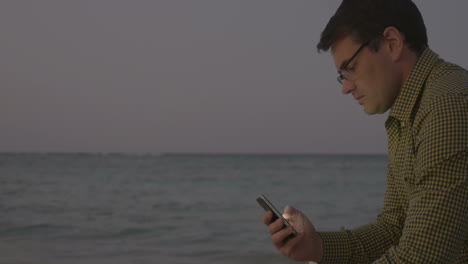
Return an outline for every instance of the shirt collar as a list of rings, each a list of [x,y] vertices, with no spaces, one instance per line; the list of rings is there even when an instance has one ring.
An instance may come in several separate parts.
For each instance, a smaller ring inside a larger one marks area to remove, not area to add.
[[[391,117],[393,117],[401,121],[405,122],[409,121],[412,110],[416,104],[419,96],[424,89],[424,85],[432,70],[438,60],[439,56],[429,48],[426,48],[422,55],[421,55],[408,78],[405,82],[400,94],[397,98],[394,104],[391,108],[389,115]]]

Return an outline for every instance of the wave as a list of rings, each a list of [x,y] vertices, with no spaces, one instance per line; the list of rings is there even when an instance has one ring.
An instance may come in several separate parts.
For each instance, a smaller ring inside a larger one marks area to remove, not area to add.
[[[113,235],[113,237],[118,237],[118,238],[135,236],[146,235],[150,234],[155,230],[153,230],[149,228],[125,228],[118,232]]]
[[[8,235],[23,234],[25,233],[30,234],[33,232],[39,232],[48,231],[46,232],[61,231],[73,228],[71,226],[57,225],[46,223],[41,223],[39,224],[28,225],[22,226],[12,227],[4,229],[0,229],[0,235]]]

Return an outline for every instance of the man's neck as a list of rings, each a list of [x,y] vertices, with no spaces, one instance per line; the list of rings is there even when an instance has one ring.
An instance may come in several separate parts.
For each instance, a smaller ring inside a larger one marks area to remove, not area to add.
[[[420,57],[420,55],[406,47],[405,46],[403,57],[402,55],[403,60],[401,66],[402,64],[402,82],[400,92],[409,77],[411,73],[418,61]]]

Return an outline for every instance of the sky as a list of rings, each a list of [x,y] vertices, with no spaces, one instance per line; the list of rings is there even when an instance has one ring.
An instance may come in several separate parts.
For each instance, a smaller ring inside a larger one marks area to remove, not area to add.
[[[0,152],[114,152],[147,153],[183,152],[210,153],[387,153],[387,140],[384,125],[387,114],[368,116],[350,95],[342,95],[330,53],[317,53],[316,46],[321,32],[341,1],[325,0],[102,0],[64,1],[60,0],[2,0],[0,4],[1,59],[0,132]],[[468,2],[461,0],[415,0],[424,18],[428,31],[430,47],[443,58],[468,68],[468,39],[466,33]]]

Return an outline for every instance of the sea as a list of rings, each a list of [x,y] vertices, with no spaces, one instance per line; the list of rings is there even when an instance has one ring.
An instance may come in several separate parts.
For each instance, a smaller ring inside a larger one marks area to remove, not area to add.
[[[342,227],[350,229],[373,221],[382,207],[386,178],[387,155],[253,154],[179,154],[67,153],[2,153],[0,157],[0,264],[121,264],[172,263],[177,264],[232,263],[255,264],[297,263],[280,254],[272,244],[266,227],[262,222],[263,210],[255,201],[263,193],[280,210],[290,204],[305,213],[319,231],[337,231]]]

